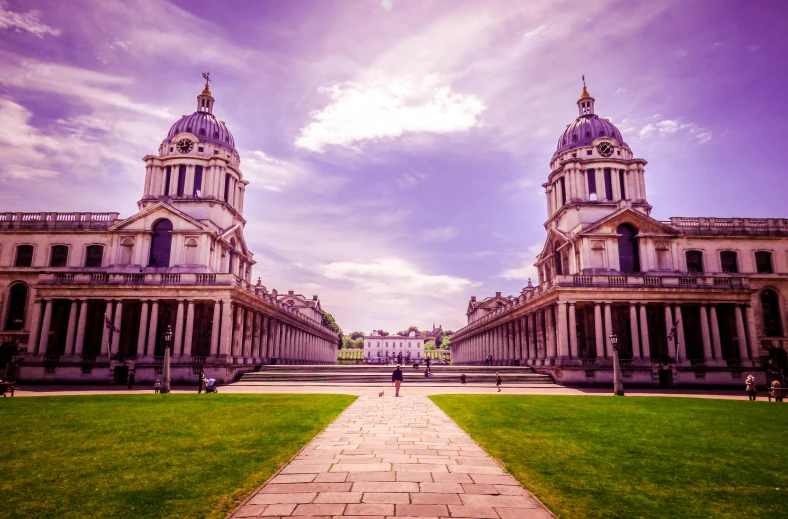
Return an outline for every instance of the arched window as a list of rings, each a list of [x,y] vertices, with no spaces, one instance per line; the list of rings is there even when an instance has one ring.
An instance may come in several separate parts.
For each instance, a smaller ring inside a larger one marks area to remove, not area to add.
[[[556,275],[563,275],[563,269],[561,253],[558,250],[558,244],[555,244],[553,255],[554,267]]]
[[[691,251],[686,251],[685,255],[686,259],[688,272],[700,273],[704,273],[703,262],[703,255],[701,251],[693,250],[689,250]]]
[[[28,289],[24,283],[17,283],[10,288],[9,295],[8,315],[5,329],[9,331],[19,331],[23,330],[27,303]]]
[[[16,250],[16,254],[15,267],[28,267],[32,266],[32,263],[34,248],[32,245],[19,245]]]
[[[772,260],[772,256],[771,252],[763,251],[756,251],[755,254],[756,265],[756,269],[758,273],[773,273]]]
[[[628,224],[622,224],[617,229],[620,268],[620,272],[640,272],[639,255],[639,245],[636,236],[639,232],[634,227]]]
[[[86,248],[86,254],[85,267],[101,267],[103,262],[103,251],[104,247],[100,245],[91,245]]]
[[[779,298],[776,292],[769,289],[764,289],[760,295],[763,318],[763,332],[766,337],[782,337],[782,329],[779,306]]]
[[[153,233],[150,252],[149,266],[156,267],[169,267],[170,263],[170,257],[172,241],[172,234],[173,226],[171,222],[166,219],[156,221],[152,228]]]
[[[68,246],[62,245],[54,245],[51,250],[50,267],[65,267],[67,264],[68,250]]]

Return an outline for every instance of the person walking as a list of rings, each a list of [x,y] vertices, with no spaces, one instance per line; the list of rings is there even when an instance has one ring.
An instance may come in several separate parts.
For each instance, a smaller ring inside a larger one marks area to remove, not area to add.
[[[395,397],[400,397],[399,393],[401,384],[403,380],[403,374],[401,369],[401,365],[397,365],[395,369],[392,374],[392,381],[395,386]]]
[[[156,380],[154,384],[154,393],[159,395],[161,387],[161,383],[159,379],[156,379]]]
[[[496,376],[496,380],[497,392],[501,392],[501,388],[502,380],[499,373],[497,371]]]
[[[756,386],[755,379],[753,375],[749,375],[746,379],[745,384],[746,382],[746,390],[749,396],[750,401],[756,401]]]
[[[463,372],[461,375],[461,379],[460,380],[461,384],[467,384],[466,376]]]
[[[205,379],[205,374],[203,369],[201,369],[200,372],[198,380],[198,394],[202,393]]]

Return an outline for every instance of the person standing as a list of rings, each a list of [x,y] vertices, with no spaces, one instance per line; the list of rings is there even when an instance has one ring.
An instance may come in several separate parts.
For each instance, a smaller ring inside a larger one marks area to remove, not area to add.
[[[161,387],[161,383],[159,379],[156,379],[156,380],[154,384],[154,393],[159,395]]]
[[[198,394],[202,393],[205,379],[205,374],[203,369],[201,369],[200,372],[198,382]]]
[[[755,379],[753,375],[749,375],[746,379],[745,384],[746,382],[746,390],[749,396],[750,401],[756,401],[756,386]]]
[[[496,380],[497,392],[501,392],[501,388],[502,380],[499,373],[497,371],[496,373]]]
[[[403,374],[401,369],[401,365],[397,365],[395,369],[392,374],[392,381],[395,386],[395,396],[397,397],[401,396],[399,394],[401,384],[403,380]]]

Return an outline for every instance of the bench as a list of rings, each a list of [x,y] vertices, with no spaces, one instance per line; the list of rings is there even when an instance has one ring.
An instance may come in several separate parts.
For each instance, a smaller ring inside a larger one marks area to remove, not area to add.
[[[10,393],[12,398],[14,396],[15,388],[15,384],[10,382],[0,382],[0,395],[1,393],[4,398],[8,395],[5,393]]]
[[[780,387],[781,388],[769,388],[767,393],[769,402],[773,398],[777,401],[782,401],[784,397],[788,394],[788,388],[784,388]]]

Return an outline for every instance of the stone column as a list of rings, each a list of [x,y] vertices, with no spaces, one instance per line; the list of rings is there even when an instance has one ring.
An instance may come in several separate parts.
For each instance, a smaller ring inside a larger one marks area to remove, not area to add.
[[[755,319],[754,312],[751,305],[745,305],[746,324],[748,335],[748,344],[750,351],[750,355],[752,359],[757,359],[759,355],[759,350],[758,337],[755,325]]]
[[[74,341],[75,337],[77,316],[78,304],[78,300],[72,300],[71,303],[69,315],[64,354],[66,356],[72,356],[73,354]]]
[[[640,323],[641,339],[643,358],[650,361],[650,344],[648,331],[647,314],[646,304],[640,304]]]
[[[721,347],[721,342],[720,338],[719,327],[716,309],[716,305],[710,305],[711,328],[712,344],[714,358],[716,362],[721,363],[723,362]]]
[[[594,301],[594,313],[595,335],[595,345],[597,358],[606,358],[605,336],[604,333],[602,315],[602,308],[600,303]]]
[[[253,315],[252,348],[251,356],[255,364],[258,363],[261,356],[260,351],[261,323],[261,314],[254,312]]]
[[[38,355],[43,356],[47,355],[48,343],[51,324],[53,300],[50,297],[44,300],[45,305],[44,310],[44,314],[37,353]]]
[[[244,359],[244,363],[247,363],[251,355],[253,324],[253,314],[251,310],[247,308],[242,316],[243,322],[243,338],[241,355]]]
[[[191,357],[192,355],[194,320],[194,300],[187,300],[186,325],[183,352],[183,357]]]
[[[273,324],[271,328],[271,341],[272,357],[276,357],[278,361],[281,357],[281,353],[279,345],[280,322],[276,319],[274,319]]]
[[[74,354],[75,357],[81,357],[84,347],[84,343],[87,315],[87,309],[88,307],[87,300],[83,299],[80,302],[80,309],[75,341]]]
[[[511,365],[511,361],[514,357],[514,336],[512,328],[514,322],[510,321],[506,323],[504,331],[506,335],[505,348],[505,365]]]
[[[568,330],[569,348],[570,356],[574,359],[579,359],[578,344],[576,314],[576,304],[571,301],[568,305],[569,316]]]
[[[666,329],[669,336],[673,328],[673,317],[670,305],[666,304],[664,308]],[[676,358],[677,352],[676,344],[677,338],[674,332],[672,341],[668,341],[668,353],[669,357]]]
[[[269,359],[270,355],[268,349],[268,340],[269,318],[268,316],[261,314],[261,332],[260,355],[260,359]]]
[[[238,363],[239,359],[242,355],[242,350],[243,346],[242,341],[243,316],[244,308],[239,304],[235,305],[232,338],[231,355],[233,358],[233,363]]]
[[[141,308],[140,321],[137,345],[136,348],[136,356],[143,356],[145,351],[145,346],[147,333],[148,317],[149,305],[147,300],[143,300]]]
[[[537,358],[542,359],[546,359],[546,347],[544,330],[543,309],[541,309],[534,312],[536,347]]]
[[[569,357],[569,345],[567,315],[567,302],[558,302],[556,306],[557,318],[556,334],[557,340],[557,356],[562,359]]]
[[[30,331],[28,340],[27,353],[33,355],[37,353],[38,349],[38,344],[40,336],[39,332],[40,330],[42,311],[42,299],[35,299],[34,302],[32,315],[30,321]]]
[[[225,360],[231,354],[233,322],[233,312],[232,305],[230,300],[224,300],[222,303],[222,312],[221,327],[218,350],[218,356]]]
[[[546,323],[545,330],[547,349],[547,358],[555,359],[557,354],[556,341],[556,328],[554,311],[552,305],[545,308]]]
[[[677,304],[674,307],[674,316],[676,323],[676,327],[677,361],[683,363],[687,361],[686,345],[682,315],[681,310],[681,305]]]
[[[749,360],[746,335],[741,305],[735,305],[735,318],[737,334],[737,338],[740,360],[743,362]]]
[[[704,354],[704,358],[707,363],[713,363],[713,359],[710,335],[709,323],[707,309],[707,305],[700,305],[700,312],[701,330]]]
[[[604,303],[604,317],[605,331],[602,338],[605,351],[605,358],[613,358],[612,346],[609,341],[609,335],[614,332],[612,321],[612,314],[611,307],[609,303]]]
[[[122,321],[123,300],[117,300],[115,307],[115,312],[113,324],[116,331],[113,331],[112,336],[112,354],[118,355],[119,351],[119,347]]]
[[[638,317],[637,308],[635,303],[631,302],[629,303],[630,321],[630,334],[632,343],[633,359],[643,358],[640,346],[639,334]]]
[[[221,305],[219,300],[215,300],[214,303],[212,324],[211,329],[210,350],[209,355],[215,356],[218,355],[219,347],[219,341],[221,317]]]
[[[181,355],[183,344],[183,338],[184,328],[183,324],[184,314],[184,301],[179,299],[176,315],[176,320],[174,334],[174,339],[172,355],[176,357]]]
[[[152,359],[155,355],[155,348],[157,343],[158,327],[158,300],[154,299],[151,305],[151,313],[150,324],[148,330],[148,335],[147,348],[145,354],[145,358]]]
[[[106,324],[106,319],[112,319],[112,300],[107,300],[106,303],[105,315],[105,319],[102,323],[103,330],[102,339],[100,347],[100,355],[103,357],[108,355],[109,341],[110,331]]]

